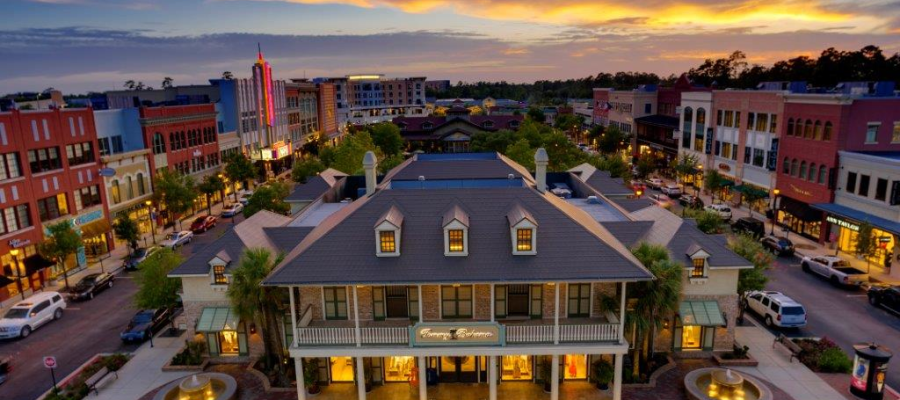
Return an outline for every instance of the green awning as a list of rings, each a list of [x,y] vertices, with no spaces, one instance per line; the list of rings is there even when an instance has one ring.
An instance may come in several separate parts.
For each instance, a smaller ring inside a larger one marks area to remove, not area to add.
[[[722,181],[722,187],[724,188],[733,187],[735,184],[736,183],[732,180],[727,178],[723,178]]]
[[[238,317],[233,313],[229,307],[206,307],[203,310],[196,327],[196,332],[209,332],[230,331],[238,329]]]
[[[733,188],[733,190],[737,191],[742,193],[749,194],[757,198],[764,199],[769,197],[768,191],[749,185],[738,185]]]
[[[716,301],[696,301],[682,301],[679,308],[679,315],[683,325],[704,326],[725,326],[726,324],[722,314]]]

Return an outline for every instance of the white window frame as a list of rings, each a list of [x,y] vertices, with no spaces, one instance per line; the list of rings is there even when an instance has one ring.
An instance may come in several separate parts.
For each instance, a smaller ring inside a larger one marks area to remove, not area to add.
[[[524,219],[510,228],[510,235],[513,255],[536,255],[537,251],[536,247],[537,225],[536,225],[527,219]],[[529,229],[532,231],[531,238],[531,251],[523,251],[517,250],[517,229]]]
[[[469,246],[467,226],[455,219],[445,225],[443,230],[444,236],[444,256],[468,256]],[[450,243],[449,232],[452,230],[462,230],[463,234],[463,251],[459,252],[451,252],[449,248]]]
[[[219,287],[224,286],[229,286],[232,280],[231,276],[228,272],[227,267],[227,263],[217,257],[208,263],[210,268],[209,271],[210,285]],[[224,270],[222,275],[226,278],[226,283],[217,283],[215,277],[215,267],[221,266]]]
[[[692,261],[692,263],[688,266],[687,271],[688,276],[690,283],[695,284],[702,284],[707,282],[709,278],[709,268],[708,259],[710,256],[710,254],[703,250],[699,250],[693,254],[689,255]],[[693,276],[694,267],[693,262],[698,259],[703,259],[703,276],[699,277]]]
[[[400,256],[401,234],[401,228],[396,226],[388,221],[384,221],[375,228],[376,257],[396,257]],[[395,251],[393,252],[382,252],[380,234],[382,231],[394,231]]]
[[[873,122],[868,122],[866,126],[865,137],[864,145],[865,144],[876,144],[878,143],[877,139],[877,135],[881,125],[881,121],[877,121]],[[873,125],[875,128],[875,136],[873,141],[869,141],[869,130]]]

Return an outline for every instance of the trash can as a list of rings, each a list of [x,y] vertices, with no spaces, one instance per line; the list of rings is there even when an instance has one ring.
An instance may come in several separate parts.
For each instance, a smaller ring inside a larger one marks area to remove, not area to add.
[[[853,369],[851,375],[851,384],[850,389],[851,393],[860,398],[868,400],[882,400],[884,395],[885,378],[886,374],[887,364],[892,356],[891,351],[886,347],[872,343],[858,343],[853,346],[855,351],[855,355]]]

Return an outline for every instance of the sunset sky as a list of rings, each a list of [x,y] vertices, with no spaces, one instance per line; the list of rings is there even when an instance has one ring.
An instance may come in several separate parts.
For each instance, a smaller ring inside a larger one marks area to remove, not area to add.
[[[803,54],[814,56],[827,46],[852,51],[868,44],[880,45],[888,54],[900,51],[900,0],[627,0],[196,0],[3,0],[0,4],[0,93],[58,88],[68,93],[120,89],[124,80],[135,79],[157,87],[164,76],[173,77],[176,84],[203,83],[229,69],[238,77],[248,77],[259,41],[278,79],[331,76],[353,73],[382,73],[392,76],[425,75],[431,79],[527,81],[578,77],[622,70],[644,71],[667,75],[696,65],[706,58],[724,56],[734,50],[745,50],[751,63],[769,64],[776,60]]]

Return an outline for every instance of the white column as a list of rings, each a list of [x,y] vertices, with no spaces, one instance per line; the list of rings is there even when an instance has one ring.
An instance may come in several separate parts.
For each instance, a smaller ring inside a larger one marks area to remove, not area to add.
[[[559,344],[560,329],[559,326],[560,302],[560,296],[559,291],[560,283],[556,281],[555,285],[555,301],[554,308],[555,306],[554,317],[554,329],[553,334],[554,340],[554,344]]]
[[[624,355],[622,354],[616,354],[615,357],[614,373],[613,390],[613,400],[621,400],[622,392],[623,359]]]
[[[297,383],[297,396],[298,400],[306,400],[306,392],[304,375],[303,368],[303,359],[300,357],[294,357],[295,366],[295,370]]]
[[[417,287],[418,295],[418,304],[419,322],[423,322],[424,320],[423,309],[423,304],[424,302],[422,290],[422,285],[418,285]]]
[[[551,380],[551,393],[550,400],[559,400],[559,365],[560,361],[559,359],[559,355],[552,355]]]
[[[295,305],[294,286],[288,287],[290,295],[291,322],[291,326],[293,335],[292,347],[297,347],[298,340],[297,319],[297,314]]]
[[[495,284],[491,282],[490,287],[490,321],[493,322],[495,321]]]
[[[354,284],[352,287],[354,306],[355,331],[355,338],[357,347],[361,347],[361,332],[360,328],[358,300],[357,288]]]
[[[427,387],[426,364],[426,357],[422,356],[419,356],[417,362],[418,360],[418,369],[419,391],[419,400],[427,400]],[[418,287],[421,289],[421,286]]]
[[[497,369],[497,356],[489,356],[488,372],[489,388],[489,400],[497,400],[497,375],[496,377]]]
[[[626,283],[622,281],[621,285],[620,304],[619,324],[618,329],[618,341],[620,344],[624,343],[624,327],[626,318],[625,317],[626,295]]]
[[[358,400],[366,400],[365,375],[363,357],[356,357],[356,375],[358,394]]]

